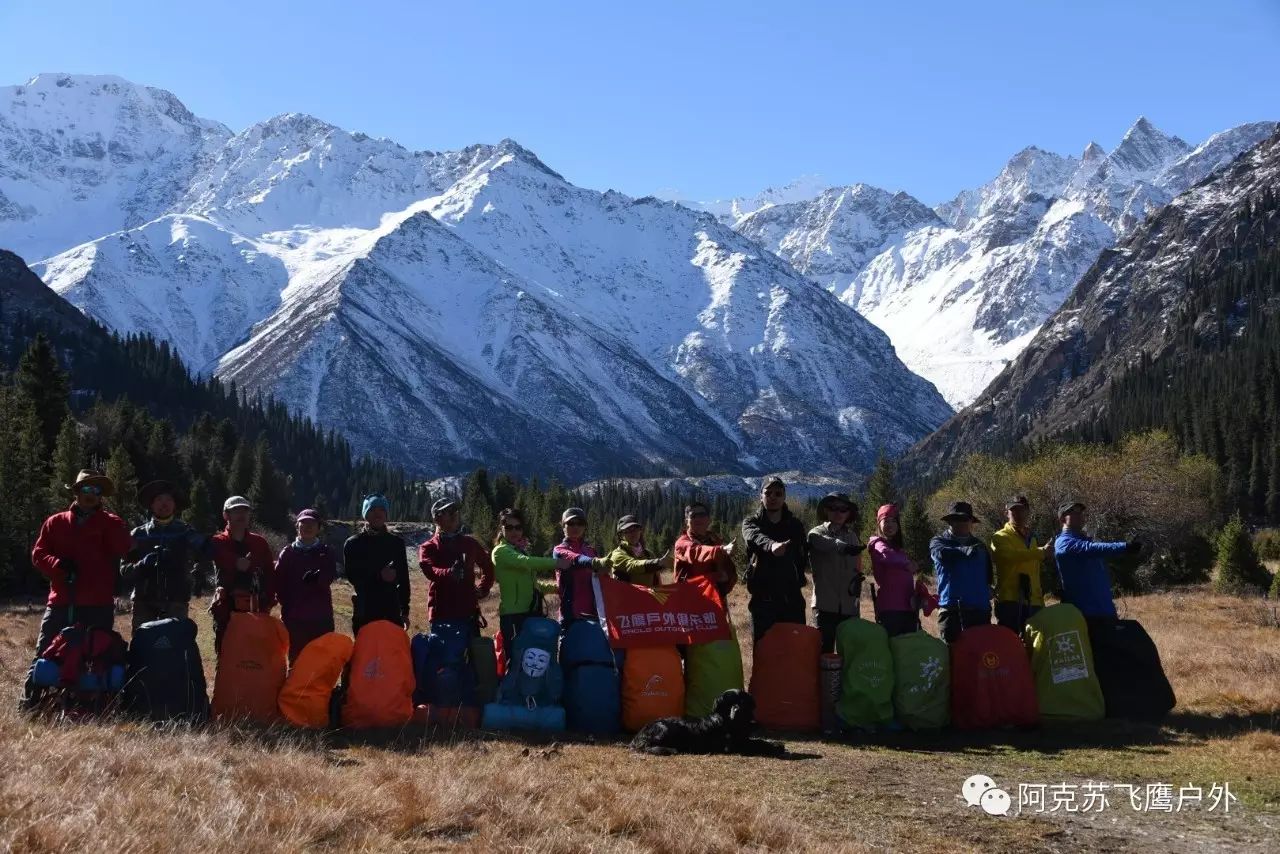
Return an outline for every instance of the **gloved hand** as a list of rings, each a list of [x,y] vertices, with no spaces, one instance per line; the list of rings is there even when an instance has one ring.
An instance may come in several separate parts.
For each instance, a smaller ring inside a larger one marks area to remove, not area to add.
[[[842,545],[842,550],[844,554],[851,556],[856,556],[862,553],[866,548],[865,544],[857,543],[847,543]]]
[[[788,541],[784,541],[780,542],[775,542],[771,545],[769,550],[772,555],[777,556],[782,555],[787,550],[789,543]]]
[[[732,556],[735,550],[736,546],[736,541],[731,541],[721,546],[726,556]]]
[[[475,591],[477,600],[483,600],[489,596],[490,588],[478,585],[477,584]]]
[[[317,567],[304,572],[302,576],[302,580],[307,583],[316,583],[319,579],[321,570]]]
[[[394,583],[396,580],[396,569],[393,563],[388,562],[381,570],[380,575],[382,581],[389,583]]]
[[[68,583],[73,583],[77,577],[78,571],[78,565],[75,560],[68,558],[60,558],[57,565],[64,575]]]
[[[409,611],[404,611],[401,615],[401,621],[402,627],[408,628],[410,622],[410,615]]]
[[[162,554],[160,550],[152,550],[145,555],[139,563],[144,567],[148,569],[153,569],[160,566]]]
[[[454,563],[451,568],[451,573],[454,580],[458,581],[462,581],[466,578],[467,568],[465,557],[459,557]]]
[[[574,558],[570,555],[562,553],[557,553],[555,557],[557,570],[564,570],[575,564]]]
[[[594,566],[597,559],[586,555],[580,555],[573,559],[573,565],[581,567],[589,567]]]
[[[1126,553],[1137,553],[1141,551],[1143,547],[1143,543],[1139,540],[1134,540],[1126,543]]]

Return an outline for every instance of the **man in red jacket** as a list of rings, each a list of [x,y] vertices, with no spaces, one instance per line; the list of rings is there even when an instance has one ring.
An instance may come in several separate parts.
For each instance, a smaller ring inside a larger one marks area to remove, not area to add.
[[[428,618],[430,622],[465,622],[473,634],[478,635],[479,600],[487,597],[494,582],[494,568],[488,551],[476,538],[461,532],[460,506],[452,499],[442,498],[433,503],[432,514],[437,528],[434,537],[421,545],[419,553],[420,567],[429,582],[428,599]],[[476,580],[476,569],[480,571],[480,581]]]
[[[102,507],[102,499],[114,493],[113,482],[102,473],[82,469],[73,485],[66,486],[76,499],[68,510],[52,515],[44,522],[32,551],[32,563],[50,582],[50,591],[36,646],[36,658],[71,620],[88,627],[112,629],[114,622],[114,597],[118,563],[132,548],[132,539],[124,520]],[[39,703],[42,694],[29,672],[21,705],[28,709]]]
[[[253,507],[243,496],[231,496],[224,502],[223,515],[227,528],[212,537],[213,559],[216,569],[216,589],[210,608],[214,621],[216,651],[220,651],[223,636],[230,621],[232,612],[270,613],[277,600],[275,561],[270,545],[264,537],[250,530]]]

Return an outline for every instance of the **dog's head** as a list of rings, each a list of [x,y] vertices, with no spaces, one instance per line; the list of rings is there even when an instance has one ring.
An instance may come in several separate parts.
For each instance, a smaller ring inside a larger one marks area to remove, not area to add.
[[[716,701],[713,708],[713,713],[719,715],[727,722],[729,731],[737,737],[744,737],[748,735],[754,726],[754,717],[755,701],[747,691],[734,689],[724,692]]]

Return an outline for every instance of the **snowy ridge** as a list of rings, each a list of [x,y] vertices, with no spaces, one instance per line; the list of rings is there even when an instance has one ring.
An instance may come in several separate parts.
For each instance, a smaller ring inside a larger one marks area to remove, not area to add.
[[[994,180],[938,206],[932,221],[909,215],[924,206],[900,192],[898,215],[879,217],[865,240],[841,238],[829,227],[832,196],[887,197],[888,193],[859,186],[829,191],[813,200],[763,209],[735,221],[736,228],[754,237],[888,333],[900,357],[914,371],[933,381],[953,406],[964,407],[1024,347],[1047,317],[1058,307],[1100,254],[1173,198],[1262,141],[1276,129],[1276,122],[1251,123],[1216,134],[1197,148],[1162,133],[1145,118],[1138,119],[1111,154],[1092,142],[1079,157],[1060,155],[1031,146],[1015,154]]]
[[[80,127],[82,109],[95,115],[93,139],[136,141],[132,160],[94,159],[96,173],[66,168],[80,154],[58,150],[59,167],[34,156],[7,162],[0,189],[0,243],[27,255],[47,283],[86,313],[123,332],[147,332],[170,341],[192,366],[276,395],[292,408],[344,433],[357,449],[388,457],[419,474],[452,474],[482,463],[522,473],[543,472],[571,478],[720,471],[749,476],[771,469],[854,474],[867,469],[880,451],[901,451],[945,420],[951,410],[933,387],[903,367],[885,334],[777,257],[709,215],[672,203],[576,188],[512,140],[450,152],[415,152],[299,114],[278,116],[236,133],[193,117],[170,95],[112,79],[57,75],[42,98],[0,112],[0,150],[31,150],[32,142]],[[77,205],[98,213],[67,226],[60,214]],[[145,154],[153,165],[143,174],[133,167]]]

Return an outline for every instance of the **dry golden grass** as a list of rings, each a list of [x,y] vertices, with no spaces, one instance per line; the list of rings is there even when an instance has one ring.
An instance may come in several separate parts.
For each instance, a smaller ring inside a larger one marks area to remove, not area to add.
[[[0,656],[9,690],[0,711],[0,849],[19,851],[244,851],[410,851],[443,849],[548,851],[913,850],[1018,851],[1121,848],[1271,850],[1280,824],[1280,738],[1274,717],[1280,710],[1280,631],[1248,621],[1251,604],[1198,591],[1126,600],[1128,610],[1148,627],[1161,649],[1181,705],[1164,727],[1112,723],[1031,733],[890,735],[859,741],[788,740],[793,759],[636,756],[618,744],[415,732],[370,739],[219,727],[153,729],[122,721],[72,724],[22,718],[13,705],[40,614],[12,607],[0,613]],[[1082,816],[992,818],[966,806],[958,795],[960,782],[979,771],[1003,783],[1095,780],[1200,783],[1229,780],[1242,801],[1229,817],[1195,812],[1159,817],[1114,810],[1098,820]],[[734,617],[749,663],[750,633],[740,598],[734,595]],[[334,589],[343,625],[347,590]],[[420,590],[415,590],[415,617],[424,622]],[[199,613],[203,641],[208,639],[208,616]]]

